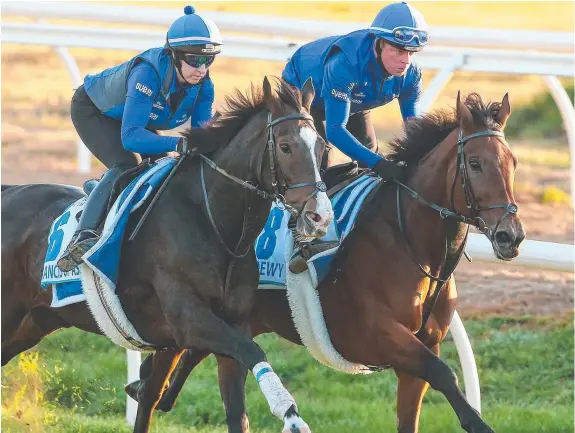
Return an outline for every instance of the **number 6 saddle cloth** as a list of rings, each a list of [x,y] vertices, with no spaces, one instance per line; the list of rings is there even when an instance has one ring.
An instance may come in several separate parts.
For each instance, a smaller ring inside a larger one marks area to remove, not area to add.
[[[175,158],[165,157],[151,164],[149,168],[133,180],[120,194],[111,208],[106,218],[100,239],[83,257],[86,264],[111,287],[115,288],[119,273],[119,260],[123,238],[127,228],[130,214],[147,204],[148,199],[160,186],[175,164]],[[77,226],[87,198],[83,197],[68,207],[53,223],[48,236],[48,245],[42,273],[41,285],[44,290],[52,289],[52,307],[61,307],[86,300],[85,296],[82,290],[81,275],[78,266],[69,272],[63,273],[57,266],[57,262],[69,243]]]

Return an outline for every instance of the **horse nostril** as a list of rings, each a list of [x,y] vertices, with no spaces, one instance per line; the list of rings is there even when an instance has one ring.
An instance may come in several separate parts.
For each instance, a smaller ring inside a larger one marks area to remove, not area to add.
[[[321,222],[322,218],[321,217],[318,213],[312,212],[308,212],[307,215],[308,218],[314,222],[317,223]]]
[[[502,230],[495,232],[495,241],[500,245],[507,245],[512,243],[512,237],[506,231]]]

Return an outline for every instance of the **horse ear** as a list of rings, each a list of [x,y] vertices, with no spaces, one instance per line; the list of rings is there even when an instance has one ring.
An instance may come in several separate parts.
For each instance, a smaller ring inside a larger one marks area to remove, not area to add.
[[[302,104],[305,109],[310,113],[312,102],[315,96],[315,91],[311,77],[309,77],[305,82],[302,88]]]
[[[509,101],[508,93],[506,93],[503,98],[502,102],[501,103],[501,107],[498,112],[495,118],[496,121],[501,125],[501,129],[504,129],[507,121],[511,113],[511,109]]]
[[[269,111],[273,114],[278,114],[280,109],[279,103],[270,83],[266,75],[263,82],[264,100]]]
[[[460,91],[458,91],[457,98],[457,103],[456,110],[457,120],[460,126],[467,135],[473,132],[473,120],[472,115],[469,109],[465,104],[465,103],[461,101]]]

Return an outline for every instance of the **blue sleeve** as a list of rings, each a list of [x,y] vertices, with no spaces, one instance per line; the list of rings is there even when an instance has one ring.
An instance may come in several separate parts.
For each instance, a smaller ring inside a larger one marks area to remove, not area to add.
[[[422,75],[419,68],[414,68],[413,75],[410,76],[406,87],[402,88],[398,99],[399,99],[400,108],[404,122],[410,118],[418,116],[420,113],[420,101],[422,93]]]
[[[326,136],[328,141],[349,157],[365,164],[371,168],[384,157],[383,156],[371,151],[360,143],[346,128],[349,117],[350,109],[350,102],[340,101],[334,98],[325,99],[326,125]]]
[[[126,150],[142,154],[157,154],[174,151],[178,142],[179,137],[159,136],[145,129],[148,123],[154,99],[160,88],[160,81],[155,71],[147,65],[139,64],[131,71],[127,81],[127,95],[122,120],[122,142]]]
[[[360,143],[346,128],[347,123],[349,119],[351,103],[350,101],[351,91],[355,82],[349,65],[345,59],[336,55],[325,64],[322,92],[322,96],[325,101],[326,127],[326,136],[328,141],[349,157],[372,167],[383,158],[383,156],[371,151]]]
[[[202,124],[208,121],[212,118],[212,108],[214,100],[215,95],[213,83],[211,80],[207,80],[204,85],[196,103],[194,110],[191,117],[191,126],[194,127],[202,126]]]

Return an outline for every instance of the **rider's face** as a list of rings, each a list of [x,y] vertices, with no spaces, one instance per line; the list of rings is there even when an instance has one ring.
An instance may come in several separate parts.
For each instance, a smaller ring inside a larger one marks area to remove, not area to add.
[[[382,45],[381,56],[381,60],[387,72],[394,76],[400,76],[404,74],[411,62],[411,58],[414,52],[400,49],[383,42]]]
[[[206,65],[203,65],[198,68],[192,67],[182,60],[181,61],[181,72],[183,77],[185,81],[179,79],[180,83],[185,83],[186,81],[191,84],[196,84],[206,75],[207,71]]]

